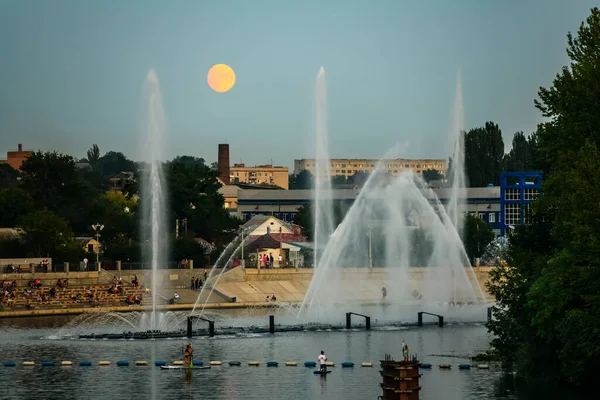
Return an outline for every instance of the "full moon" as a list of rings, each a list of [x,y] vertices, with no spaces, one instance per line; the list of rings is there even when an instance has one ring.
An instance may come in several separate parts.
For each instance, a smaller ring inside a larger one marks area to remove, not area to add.
[[[217,92],[222,93],[229,91],[233,87],[235,83],[236,79],[235,73],[231,67],[225,64],[216,64],[208,70],[207,81],[210,88]]]

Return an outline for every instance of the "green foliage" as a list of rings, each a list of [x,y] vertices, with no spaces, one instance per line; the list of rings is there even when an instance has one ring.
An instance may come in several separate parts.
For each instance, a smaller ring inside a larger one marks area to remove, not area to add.
[[[23,217],[19,226],[24,230],[23,238],[27,255],[34,257],[48,257],[63,247],[71,245],[74,241],[74,235],[69,225],[68,221],[47,210],[35,211]]]
[[[97,144],[93,144],[92,148],[90,148],[87,152],[87,160],[93,170],[97,170],[99,166],[100,162],[100,152],[99,148]]]
[[[471,261],[482,256],[486,248],[495,238],[495,234],[491,225],[487,224],[480,218],[470,214],[466,214],[465,218],[463,236],[463,242],[467,254]]]
[[[543,194],[534,207],[531,225],[517,228],[509,247],[509,267],[497,267],[491,275],[490,292],[496,297],[495,318],[487,327],[497,336],[492,343],[506,366],[516,366],[522,376],[587,385],[593,385],[597,365],[600,361],[600,257],[600,221],[597,216],[600,212],[600,177],[597,172],[600,167],[600,107],[600,10],[593,8],[586,25],[582,23],[576,37],[569,33],[567,53],[573,62],[559,73],[550,88],[541,88],[536,106],[549,121],[540,125],[534,139],[538,150],[535,158],[543,168],[545,175]]]
[[[440,180],[444,179],[444,175],[439,171],[435,169],[428,169],[423,171],[423,175],[422,175],[424,182],[428,182],[436,180]]]
[[[99,168],[101,172],[104,177],[109,178],[116,175],[121,172],[133,172],[137,171],[137,167],[135,163],[131,160],[127,159],[121,152],[109,151],[98,159],[99,164]]]
[[[467,182],[470,187],[484,187],[491,183],[495,185],[499,184],[500,173],[502,172],[504,153],[504,144],[501,131],[498,125],[492,122],[486,122],[483,127],[472,129],[465,134],[464,146],[465,156],[465,170],[467,177]]]
[[[314,240],[314,222],[313,220],[312,209],[309,203],[305,205],[303,205],[299,208],[294,216],[293,223],[297,225],[302,227],[304,234],[308,239],[310,241]]]
[[[219,190],[221,186],[217,179],[218,171],[213,170],[205,164],[203,159],[189,156],[181,156],[168,163],[166,167],[169,190],[169,200],[172,212],[170,221],[186,219],[189,232],[208,241],[229,242],[235,233],[240,221],[235,218],[231,218],[228,211],[224,207],[224,199]]]
[[[19,176],[19,172],[11,167],[9,164],[0,163],[0,190],[7,187],[16,185],[18,183],[17,179]]]
[[[539,168],[536,156],[537,152],[537,135],[533,134],[528,138],[521,132],[517,132],[513,137],[512,144],[512,148],[509,153],[504,156],[504,171],[510,172],[515,171],[531,171],[539,169]]]
[[[33,210],[34,206],[33,198],[25,191],[18,187],[9,187],[4,189],[0,190],[0,227],[15,227],[21,218],[28,213]]]
[[[99,191],[84,180],[81,172],[77,170],[73,157],[55,152],[43,152],[38,151],[29,156],[22,164],[22,182],[21,187],[34,199],[36,210],[47,209],[67,219],[74,231],[83,232],[88,224],[88,212],[89,204]]]
[[[314,176],[310,172],[306,170],[302,170],[299,174],[290,174],[289,181],[289,190],[311,189],[314,185]]]

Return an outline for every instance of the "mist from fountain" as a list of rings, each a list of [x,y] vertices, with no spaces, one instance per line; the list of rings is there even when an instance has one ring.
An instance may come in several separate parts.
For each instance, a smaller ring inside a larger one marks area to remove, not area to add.
[[[152,312],[150,317],[149,328],[154,330],[159,328],[158,315],[156,311],[157,298],[160,287],[157,270],[160,264],[167,261],[168,237],[165,226],[167,202],[167,188],[163,170],[166,124],[158,78],[154,69],[150,69],[147,74],[145,82],[145,111],[146,111],[142,142],[145,146],[142,152],[146,166],[143,171],[141,182],[142,204],[142,213],[141,228],[143,244],[143,256],[144,262],[150,262],[152,272],[151,276]]]
[[[342,222],[331,236],[316,266],[310,286],[298,314],[303,320],[318,321],[339,314],[339,307],[360,309],[367,303],[379,302],[384,309],[380,313],[401,317],[418,309],[428,311],[444,310],[444,315],[453,314],[468,319],[469,312],[463,305],[480,303],[486,299],[472,269],[460,238],[465,198],[464,159],[462,135],[463,115],[460,76],[457,85],[457,96],[452,134],[456,136],[453,187],[448,209],[443,206],[431,188],[418,176],[408,169],[393,177],[385,173],[381,161],[369,178]],[[401,157],[396,148],[384,156],[383,161]],[[382,299],[383,287],[387,290],[387,298]],[[326,154],[320,158],[329,164]],[[328,222],[316,221],[315,225]],[[372,265],[377,268],[366,268]]]

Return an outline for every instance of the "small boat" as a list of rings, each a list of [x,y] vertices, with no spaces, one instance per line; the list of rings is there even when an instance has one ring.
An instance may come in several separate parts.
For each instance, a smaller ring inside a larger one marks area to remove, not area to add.
[[[312,372],[316,375],[323,375],[333,372],[330,370],[322,371],[318,370]]]
[[[191,367],[179,365],[163,365],[159,367],[164,370],[181,369],[189,370],[192,369],[209,369],[212,367],[208,366],[193,366]]]

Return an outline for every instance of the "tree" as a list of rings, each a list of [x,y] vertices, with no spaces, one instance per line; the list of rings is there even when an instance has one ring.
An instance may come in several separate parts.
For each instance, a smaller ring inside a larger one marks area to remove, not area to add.
[[[470,260],[474,260],[476,258],[481,258],[486,248],[495,238],[495,234],[492,227],[484,222],[481,218],[470,214],[466,214],[465,219],[463,235],[463,243]]]
[[[18,187],[9,187],[4,189],[0,190],[0,227],[15,227],[21,218],[34,209],[34,203],[32,197],[24,190]]]
[[[423,171],[423,179],[427,182],[428,182],[436,180],[440,180],[444,179],[444,175],[439,171],[435,169],[428,169]]]
[[[346,177],[342,175],[335,175],[331,180],[332,189],[333,188],[337,188],[344,187],[348,185],[348,181]]]
[[[465,172],[469,187],[484,187],[491,183],[495,185],[499,184],[500,173],[502,172],[504,153],[504,144],[501,131],[498,125],[492,122],[486,122],[483,127],[472,129],[465,135],[464,147],[465,157]]]
[[[7,187],[16,185],[18,182],[19,172],[13,168],[8,164],[0,163],[0,190]]]
[[[110,151],[99,158],[99,167],[103,176],[109,178],[121,172],[134,172],[137,170],[135,162],[126,158],[121,152]]]
[[[541,377],[552,382],[559,381],[593,386],[597,366],[600,361],[600,343],[597,338],[600,329],[600,221],[597,216],[600,211],[600,178],[596,172],[600,167],[600,107],[600,25],[600,9],[594,8],[575,36],[569,33],[567,53],[572,62],[555,77],[552,87],[540,89],[535,105],[549,121],[538,126],[536,138],[540,162],[544,172],[543,192],[533,209],[531,226],[518,227],[509,243],[509,267],[495,269],[489,290],[496,297],[495,318],[487,327],[497,336],[492,343],[506,365],[516,366],[520,375],[529,378]]]
[[[72,244],[74,240],[74,236],[69,225],[68,221],[47,210],[35,211],[23,217],[20,226],[24,232],[23,236],[24,246],[28,254],[33,257],[52,257],[54,253],[61,250],[62,247],[66,247]]]
[[[137,202],[120,193],[109,192],[102,195],[95,199],[90,208],[90,224],[100,222],[105,226],[102,232],[103,244],[109,245],[114,240],[121,236],[127,238],[139,238],[138,227],[138,222],[136,213],[137,209]]]
[[[97,144],[93,144],[92,148],[90,148],[87,152],[87,160],[93,170],[97,170],[99,166],[100,160],[100,152],[99,148]]]
[[[23,162],[21,167],[22,187],[34,200],[36,209],[47,209],[67,219],[70,223],[72,228],[77,231],[84,231],[88,223],[88,211],[90,202],[98,192],[83,181],[81,172],[77,170],[73,157],[55,152],[39,152],[34,153]]]
[[[509,153],[506,154],[504,158],[504,170],[509,172],[512,171],[531,171],[537,169],[535,156],[536,150],[535,134],[528,138],[521,132],[516,132],[512,141],[512,148]]]
[[[236,232],[240,221],[230,217],[229,212],[224,207],[224,198],[219,191],[221,185],[217,179],[218,171],[213,170],[205,164],[203,159],[187,156],[176,158],[167,164],[166,168],[169,191],[169,199],[172,211],[170,220],[181,219],[187,219],[188,229],[203,239],[210,241],[229,241]]]
[[[314,234],[313,227],[314,223],[313,218],[312,209],[310,204],[306,204],[299,207],[295,215],[294,216],[293,223],[302,227],[304,235],[311,241],[315,240],[314,239]]]
[[[364,171],[357,171],[348,179],[350,183],[354,186],[361,187],[366,183],[369,178],[369,173]]]
[[[314,177],[310,171],[306,170],[302,170],[299,174],[290,174],[289,183],[289,189],[292,190],[308,189],[312,189],[314,184]]]

